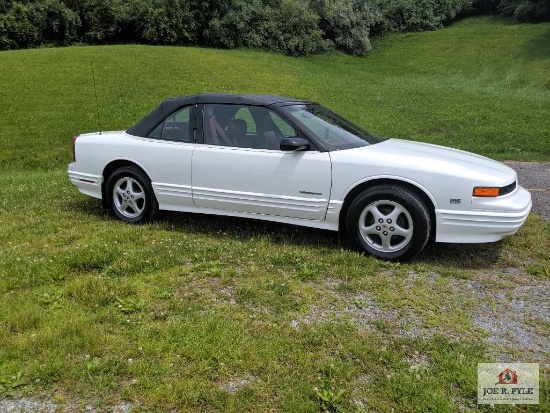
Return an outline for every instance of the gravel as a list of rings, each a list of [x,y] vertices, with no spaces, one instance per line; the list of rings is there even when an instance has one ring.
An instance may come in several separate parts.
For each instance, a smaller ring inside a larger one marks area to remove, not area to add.
[[[537,213],[542,219],[550,220],[550,163],[526,162],[504,162],[510,167],[517,171],[518,175],[519,184],[531,192],[533,203],[533,212]]]
[[[504,292],[493,295],[486,291],[487,303],[492,299],[492,305],[484,304],[478,308],[473,319],[473,325],[486,331],[488,335],[486,340],[497,350],[510,349],[515,349],[520,352],[521,359],[504,354],[505,350],[497,355],[498,361],[516,361],[527,360],[540,363],[544,367],[548,367],[548,357],[550,353],[550,339],[544,326],[550,325],[550,306],[548,298],[550,291],[550,281],[538,281],[528,285],[521,285],[515,288],[508,297]]]
[[[4,399],[0,400],[0,412],[5,413],[66,413],[71,412],[94,413],[99,413],[97,410],[90,406],[59,405],[49,400],[30,398],[17,398],[13,399]],[[129,413],[132,407],[129,403],[122,403],[111,407],[107,410],[113,413]]]

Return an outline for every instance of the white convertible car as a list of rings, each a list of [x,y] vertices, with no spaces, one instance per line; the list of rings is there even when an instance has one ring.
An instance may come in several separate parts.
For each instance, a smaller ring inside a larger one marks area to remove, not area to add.
[[[81,134],[73,138],[73,160],[68,169],[70,180],[83,193],[99,199],[121,220],[131,223],[141,223],[154,219],[159,210],[193,212],[259,219],[345,232],[358,249],[381,258],[403,260],[410,259],[422,251],[428,241],[455,243],[474,243],[493,242],[515,233],[527,218],[531,208],[530,193],[518,185],[516,172],[501,163],[464,151],[398,139],[379,139],[316,103],[277,96],[218,94],[202,94],[167,99],[144,118],[126,131]]]

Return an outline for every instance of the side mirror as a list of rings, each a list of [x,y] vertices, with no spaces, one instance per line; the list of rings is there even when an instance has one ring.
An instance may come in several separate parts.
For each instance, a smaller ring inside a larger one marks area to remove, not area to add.
[[[305,139],[297,137],[292,137],[288,138],[283,138],[280,142],[280,151],[301,151],[309,149],[309,142]]]

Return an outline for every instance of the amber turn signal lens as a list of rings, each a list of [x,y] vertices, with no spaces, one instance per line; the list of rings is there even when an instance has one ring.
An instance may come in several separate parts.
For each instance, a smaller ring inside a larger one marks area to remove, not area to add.
[[[473,196],[482,197],[495,197],[499,196],[500,189],[497,187],[475,187],[473,191]]]

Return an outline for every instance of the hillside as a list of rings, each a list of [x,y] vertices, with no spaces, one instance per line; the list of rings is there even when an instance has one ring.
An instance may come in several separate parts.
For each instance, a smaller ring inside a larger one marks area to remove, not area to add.
[[[308,58],[293,58],[266,52],[243,50],[224,51],[211,49],[137,46],[75,47],[0,52],[0,98],[2,115],[0,169],[46,169],[63,167],[70,159],[69,138],[74,134],[99,129],[91,62],[95,71],[101,129],[126,129],[166,97],[210,91],[268,93],[317,100],[378,135],[400,137],[458,147],[502,160],[550,160],[550,24],[515,24],[496,18],[468,18],[441,31],[394,35],[379,41],[371,54],[363,59],[336,53]]]

